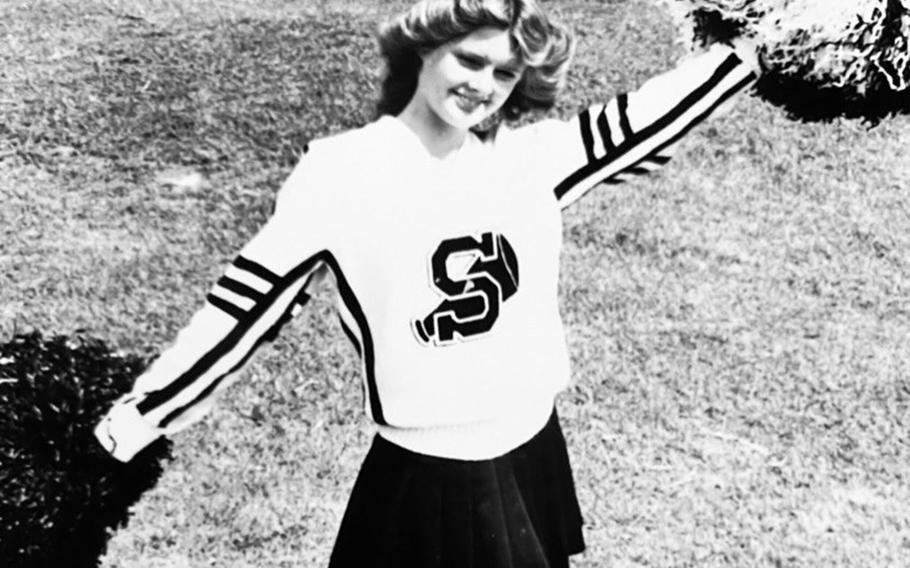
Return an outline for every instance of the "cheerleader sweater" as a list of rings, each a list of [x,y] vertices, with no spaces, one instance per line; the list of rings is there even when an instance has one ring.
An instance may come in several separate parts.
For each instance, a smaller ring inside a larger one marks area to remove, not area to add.
[[[753,71],[729,48],[718,46],[645,83],[639,90],[589,108],[569,120],[552,119],[513,129],[502,127],[483,135],[470,133],[461,147],[442,159],[433,157],[406,124],[388,115],[364,127],[312,142],[279,192],[274,214],[237,256],[210,290],[203,307],[96,427],[96,437],[116,458],[125,461],[158,437],[172,434],[199,420],[258,347],[271,338],[307,299],[314,283],[324,276],[333,279],[341,325],[360,357],[365,409],[381,436],[414,452],[459,459],[488,459],[508,452],[533,436],[548,421],[556,394],[568,384],[569,364],[557,294],[562,229],[561,211],[599,183],[613,184],[655,170],[668,161],[673,147],[686,133],[754,79]]]

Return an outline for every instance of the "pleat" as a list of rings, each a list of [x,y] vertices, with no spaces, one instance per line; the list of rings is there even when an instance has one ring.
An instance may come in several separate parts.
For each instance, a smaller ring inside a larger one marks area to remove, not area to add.
[[[411,487],[416,472],[390,455],[371,450],[357,478],[333,550],[329,566],[333,568],[363,567],[368,560],[371,565],[396,565],[399,544],[402,540],[402,531],[405,527],[402,522],[402,506]]]
[[[438,479],[425,474],[418,467],[403,498],[397,505],[399,513],[398,523],[402,528],[401,535],[394,544],[392,557],[382,566],[400,566],[404,568],[442,568],[446,537],[442,529],[442,488]]]
[[[472,465],[475,490],[474,518],[473,529],[478,545],[472,566],[484,566],[486,561],[491,566],[509,568],[513,567],[504,507],[500,495],[500,489],[494,463],[490,461],[484,461]]]
[[[515,469],[511,460],[501,460],[496,463],[495,471],[500,489],[499,496],[506,520],[506,528],[511,554],[512,567],[544,568],[548,568],[546,553],[540,541],[540,536],[530,516],[525,496],[519,487],[515,474]]]
[[[476,550],[474,531],[468,528],[474,525],[475,512],[474,497],[474,487],[471,476],[458,471],[455,475],[445,476],[443,483],[442,519],[441,518],[443,563],[443,568],[460,568],[473,565]]]
[[[568,568],[568,556],[584,550],[580,514],[565,443],[555,413],[547,426],[530,441],[505,455],[491,460],[465,461],[425,456],[399,447],[377,436],[358,475],[333,551],[329,568]]]

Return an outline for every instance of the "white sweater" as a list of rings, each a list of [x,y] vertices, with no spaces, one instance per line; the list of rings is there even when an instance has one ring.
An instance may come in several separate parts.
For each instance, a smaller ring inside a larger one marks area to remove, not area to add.
[[[95,435],[114,456],[125,461],[159,436],[172,434],[201,418],[244,363],[308,298],[307,289],[324,274],[335,281],[342,325],[361,356],[366,410],[383,437],[419,453],[462,459],[486,459],[503,454],[531,438],[548,420],[556,394],[568,384],[569,366],[557,298],[562,209],[599,183],[618,183],[632,175],[650,172],[667,162],[673,145],[688,131],[755,78],[750,69],[727,47],[717,47],[605,105],[595,105],[568,121],[547,120],[517,129],[501,128],[484,136],[470,134],[462,147],[442,160],[430,156],[412,130],[390,115],[359,129],[313,142],[278,194],[275,213],[214,285],[203,308],[98,425]]]

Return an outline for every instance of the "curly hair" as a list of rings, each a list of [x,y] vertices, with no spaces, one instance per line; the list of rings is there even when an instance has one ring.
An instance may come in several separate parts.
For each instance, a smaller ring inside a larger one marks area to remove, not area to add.
[[[400,114],[415,93],[422,62],[421,55],[451,41],[456,40],[484,27],[494,27],[509,31],[515,52],[526,66],[521,78],[498,113],[507,120],[514,120],[530,110],[545,110],[552,107],[565,82],[565,78],[574,49],[574,37],[566,28],[548,19],[536,0],[421,0],[407,12],[382,26],[378,36],[380,51],[386,65],[376,116]]]

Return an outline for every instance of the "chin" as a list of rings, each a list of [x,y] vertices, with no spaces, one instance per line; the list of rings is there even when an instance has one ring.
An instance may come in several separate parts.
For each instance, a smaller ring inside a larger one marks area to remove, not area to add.
[[[482,122],[483,118],[469,118],[471,119],[466,119],[449,122],[454,127],[463,130],[469,130]]]
[[[471,113],[467,113],[457,107],[448,110],[442,118],[447,123],[453,127],[460,129],[467,130],[472,128],[482,123],[494,114],[495,110],[485,109],[476,111]]]

